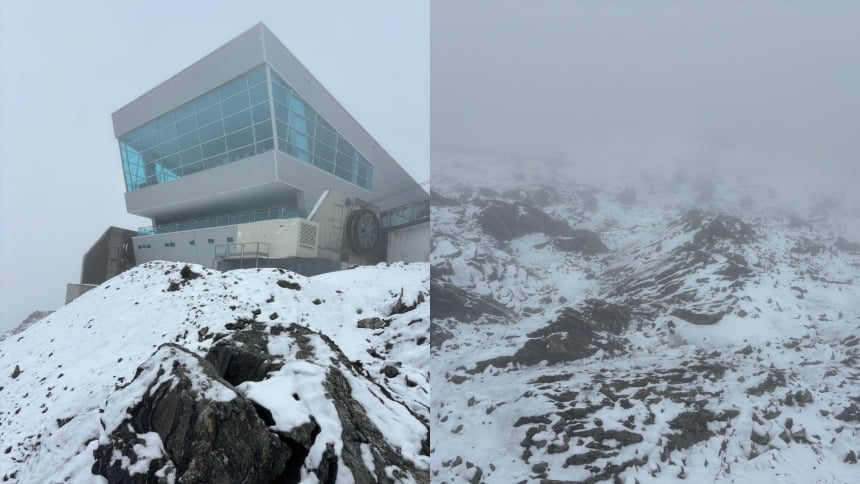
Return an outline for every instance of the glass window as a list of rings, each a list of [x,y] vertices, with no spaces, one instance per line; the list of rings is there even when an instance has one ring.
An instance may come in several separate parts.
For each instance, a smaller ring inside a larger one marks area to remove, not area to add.
[[[193,131],[193,132],[183,135],[178,138],[178,145],[179,149],[186,149],[199,144],[199,138],[197,130]]]
[[[156,119],[156,127],[161,128],[174,123],[174,115],[172,111]]]
[[[201,150],[199,146],[195,146],[189,149],[184,150],[180,153],[181,163],[182,165],[186,165],[191,163],[196,162],[202,159]]]
[[[272,138],[273,134],[272,129],[272,125],[270,121],[265,121],[254,125],[254,136],[257,141]]]
[[[196,113],[196,107],[194,103],[188,103],[179,108],[175,112],[175,119],[178,121],[193,115]]]
[[[335,150],[332,148],[322,143],[316,142],[314,148],[314,152],[317,157],[324,159],[330,162],[333,162],[335,158]]]
[[[247,86],[246,78],[242,77],[240,78],[228,83],[220,88],[220,97],[222,101],[227,99],[242,91],[246,90]]]
[[[159,154],[162,158],[173,154],[177,152],[178,150],[177,146],[177,142],[174,140],[165,143],[159,146],[158,149]]]
[[[177,134],[181,135],[190,132],[198,127],[197,120],[196,116],[193,115],[184,119],[177,121],[176,126]]]
[[[186,175],[192,174],[197,172],[202,171],[203,167],[202,162],[199,162],[186,166],[183,167],[183,173]]]
[[[266,152],[274,149],[274,139],[270,139],[265,141],[259,142],[255,144],[255,153],[257,154]]]
[[[308,151],[310,149],[308,137],[304,134],[290,127],[289,134],[289,138],[290,143],[303,150]],[[307,158],[305,161],[309,161]]]
[[[204,158],[206,158],[222,153],[226,151],[224,139],[223,137],[204,143],[201,147],[202,154]]]
[[[288,135],[287,134],[289,130],[287,124],[278,120],[277,122],[276,120],[277,128],[277,134],[278,138],[285,139],[286,139]]]
[[[212,106],[216,104],[220,101],[220,96],[217,90],[209,93],[197,99],[196,103],[196,107],[198,112],[208,107]]]
[[[356,158],[356,152],[353,146],[347,142],[344,138],[338,136],[338,141],[337,148],[338,152],[343,154],[348,157],[352,158]]]
[[[326,171],[330,173],[334,172],[334,166],[333,162],[320,158],[315,152],[314,157],[313,165]]]
[[[244,91],[226,100],[222,101],[221,106],[223,116],[228,116],[238,112],[249,107],[248,93]]]
[[[254,143],[253,130],[249,127],[227,135],[226,138],[227,150],[232,150]]]
[[[316,130],[316,138],[321,141],[333,147],[336,146],[337,140],[337,135],[333,132],[322,126],[322,124],[318,124]]]
[[[263,103],[265,104],[260,104],[251,108],[252,118],[253,122],[259,122],[265,120],[270,119],[270,107],[268,103]]]
[[[211,238],[207,240],[208,244],[214,244],[214,239],[211,239]]]
[[[268,99],[268,88],[266,84],[261,84],[254,87],[249,90],[249,96],[251,105],[255,105],[265,101]]]
[[[265,66],[261,66],[250,72],[247,76],[249,86],[253,86],[260,83],[264,82],[266,79],[266,70]]]
[[[238,130],[244,128],[251,126],[251,117],[250,110],[246,109],[224,119],[224,130],[227,134]]]
[[[221,110],[220,105],[217,104],[198,112],[197,118],[198,116],[199,125],[202,126],[209,124],[221,118]]]
[[[267,66],[263,65],[120,137],[119,143],[125,181],[129,191],[213,167],[277,148],[299,159],[361,186],[368,187],[373,175],[369,163],[281,78]],[[270,120],[274,109],[276,125]],[[267,84],[267,74],[273,82]]]
[[[205,142],[211,140],[224,134],[223,127],[221,121],[220,121],[204,126],[199,129],[199,135],[201,142]]]

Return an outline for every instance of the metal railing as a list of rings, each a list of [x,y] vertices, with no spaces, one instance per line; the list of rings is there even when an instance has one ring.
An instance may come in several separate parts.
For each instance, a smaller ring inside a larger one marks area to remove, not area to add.
[[[275,207],[271,208],[227,214],[160,225],[138,228],[138,235],[152,235],[169,233],[188,230],[192,230],[268,220],[279,219],[287,219],[299,217],[298,213],[285,207]]]
[[[425,199],[417,201],[408,203],[383,212],[380,215],[382,226],[385,229],[390,229],[406,225],[415,224],[430,220],[430,199]]]
[[[259,258],[269,258],[270,245],[267,243],[253,242],[247,243],[232,243],[224,245],[216,245],[215,250],[215,259],[236,259]]]

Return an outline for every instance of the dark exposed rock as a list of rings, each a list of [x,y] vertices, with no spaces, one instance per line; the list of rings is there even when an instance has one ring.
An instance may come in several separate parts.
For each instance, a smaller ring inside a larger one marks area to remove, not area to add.
[[[406,304],[403,300],[403,290],[401,287],[401,291],[398,298],[392,306],[389,311],[389,315],[402,314],[413,310],[421,303],[425,302],[425,296],[423,292],[419,292],[419,293],[415,301],[410,304]]]
[[[551,422],[547,415],[543,415],[539,416],[525,416],[521,417],[514,423],[513,427],[518,427],[523,425],[540,423],[541,424],[548,424]]]
[[[558,235],[569,234],[570,228],[568,224],[554,219],[545,213],[531,205],[519,202],[514,204],[501,201],[493,201],[488,203],[478,215],[477,220],[484,232],[501,241],[505,241],[528,234],[541,232],[550,235]]]
[[[710,325],[715,324],[721,320],[723,316],[723,313],[710,314],[698,313],[682,308],[678,308],[672,311],[671,315],[679,318],[693,324],[700,325]]]
[[[784,373],[778,370],[773,370],[768,375],[765,380],[758,385],[754,387],[747,389],[747,393],[752,395],[759,396],[765,393],[771,393],[779,386],[786,386],[786,379]]]
[[[186,264],[180,271],[180,275],[184,281],[192,280],[200,277],[202,275],[199,273],[197,273],[192,270],[189,265]]]
[[[136,434],[157,432],[162,441],[166,455],[163,460],[155,459],[150,463],[150,476],[164,464],[173,466],[178,477],[188,483],[269,482],[271,478],[283,472],[290,450],[280,439],[269,431],[250,401],[239,395],[228,401],[207,398],[196,390],[202,382],[212,387],[232,388],[227,382],[219,377],[209,363],[177,345],[168,344],[161,346],[148,363],[159,367],[170,375],[158,378],[150,384],[136,405],[129,410],[130,419],[122,423],[110,433],[109,442],[98,447],[94,453],[96,461],[92,468],[93,473],[107,477],[109,482],[157,482],[153,476],[145,481],[134,481],[127,470],[117,469],[113,455],[116,450],[133,461],[137,459],[133,447],[139,438]],[[135,435],[129,431],[129,424],[134,429]]]
[[[840,420],[850,422],[860,422],[860,408],[857,403],[853,403],[848,406],[841,412],[834,417]]]
[[[553,240],[553,246],[558,250],[565,252],[575,252],[587,255],[595,255],[609,250],[604,244],[596,233],[582,229],[571,229],[566,236],[557,238]]]
[[[442,344],[446,341],[454,338],[454,334],[432,321],[431,320],[430,331],[430,344],[432,348],[441,348]]]
[[[357,327],[365,329],[371,329],[375,330],[384,328],[388,326],[387,322],[377,317],[371,317],[362,319],[357,322]]]
[[[205,357],[217,373],[234,386],[246,381],[262,381],[270,371],[277,370],[282,365],[273,363],[272,359],[267,352],[268,336],[264,330],[258,329],[250,329],[236,332],[229,337],[220,340],[210,348]]]
[[[708,430],[708,422],[716,420],[712,411],[704,410],[683,412],[669,422],[670,429],[678,431],[671,435],[667,436],[667,443],[660,458],[665,461],[668,456],[672,451],[685,449],[695,444],[706,440],[713,436],[713,432]]]
[[[511,363],[534,365],[542,361],[552,364],[589,357],[600,349],[607,351],[621,351],[623,347],[619,340],[613,337],[627,327],[631,318],[629,308],[599,300],[592,299],[580,310],[566,308],[562,310],[556,320],[543,328],[528,334],[529,339],[514,355],[481,361],[470,372],[475,373],[483,371],[487,366],[503,367]],[[605,337],[598,340],[598,333]]]
[[[13,370],[12,374],[11,372],[11,377],[12,379],[16,379],[22,372],[17,364],[16,364],[14,369]]]
[[[755,233],[750,225],[746,223],[739,218],[720,214],[694,234],[694,244],[700,245],[709,245],[714,243],[719,240],[727,240],[739,244],[747,243],[754,239]]]
[[[399,370],[393,365],[387,365],[382,368],[380,372],[389,378],[394,378],[398,376],[399,374]]]
[[[452,318],[460,322],[473,322],[482,317],[506,318],[508,313],[507,308],[490,297],[472,294],[453,285],[431,279],[432,319],[441,319]]]
[[[834,246],[837,250],[856,255],[860,255],[860,243],[854,242],[849,241],[839,236],[835,241]]]
[[[296,282],[289,281],[283,280],[278,280],[277,285],[282,288],[296,290],[300,290],[301,288],[300,284]]]

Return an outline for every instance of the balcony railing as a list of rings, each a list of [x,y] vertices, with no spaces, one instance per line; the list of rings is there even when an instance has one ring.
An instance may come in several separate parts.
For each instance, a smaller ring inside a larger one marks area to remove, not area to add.
[[[424,199],[418,201],[409,203],[380,213],[382,226],[385,229],[392,229],[402,226],[421,223],[430,219],[430,203],[429,199]]]
[[[285,207],[274,207],[272,208],[240,212],[172,223],[154,226],[144,227],[138,229],[138,235],[152,235],[169,233],[188,230],[192,230],[269,220],[278,219],[286,219],[299,217],[298,213]]]

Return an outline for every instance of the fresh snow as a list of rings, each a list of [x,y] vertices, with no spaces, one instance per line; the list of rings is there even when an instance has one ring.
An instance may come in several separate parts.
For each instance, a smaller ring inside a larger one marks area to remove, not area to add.
[[[224,326],[259,310],[258,321],[272,325],[297,323],[332,339],[350,361],[361,362],[367,377],[348,376],[353,392],[394,448],[398,448],[421,469],[427,470],[428,459],[419,452],[426,430],[412,414],[429,417],[429,348],[425,342],[429,326],[429,273],[427,264],[384,264],[309,277],[275,269],[237,270],[223,273],[191,265],[202,277],[182,282],[179,291],[166,291],[171,282],[180,282],[181,263],[149,262],[113,278],[40,321],[0,341],[0,475],[18,482],[98,482],[101,478],[90,474],[95,446],[125,418],[132,399],[158,378],[157,367],[145,367],[131,386],[136,371],[164,342],[176,343],[202,357],[214,342],[202,335],[231,332]],[[278,429],[290,429],[307,421],[312,414],[322,429],[306,464],[317,464],[328,440],[340,451],[340,421],[321,384],[331,364],[328,346],[317,336],[313,344],[317,353],[313,362],[296,360],[288,337],[269,337],[269,352],[285,364],[262,382],[246,382],[238,388],[271,411]],[[143,460],[129,468],[134,473],[163,451],[156,434],[145,434],[146,445],[139,448]],[[206,387],[194,381],[195,390],[213,400],[231,400],[236,394],[226,387]],[[378,330],[359,328],[356,321],[374,317],[390,320],[388,327]],[[379,373],[384,364],[400,363],[401,376],[389,379]],[[398,302],[418,307],[404,314],[388,315]],[[338,482],[352,481],[346,466],[340,461]],[[198,365],[192,356],[176,353],[185,365]],[[279,287],[278,280],[300,284],[301,290]],[[392,398],[380,398],[383,388]],[[11,377],[17,365],[21,375]],[[417,385],[405,385],[406,377]],[[307,480],[316,479],[305,471]]]

